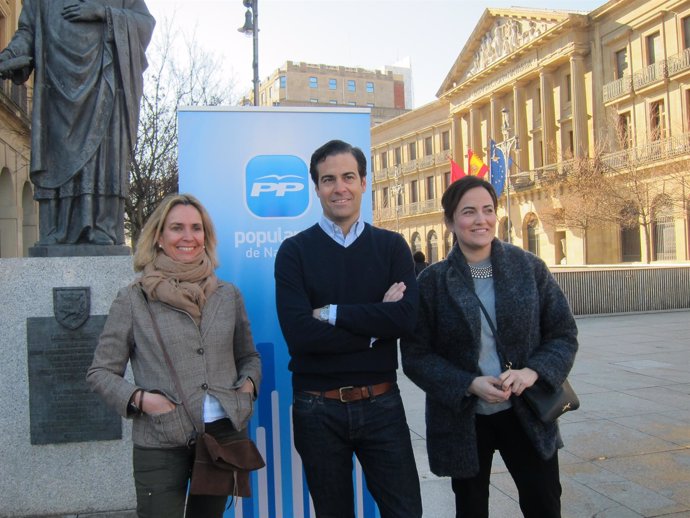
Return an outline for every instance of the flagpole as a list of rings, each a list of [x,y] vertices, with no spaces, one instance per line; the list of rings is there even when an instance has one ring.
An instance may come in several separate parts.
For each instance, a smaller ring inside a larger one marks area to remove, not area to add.
[[[501,131],[504,140],[499,144],[495,144],[503,152],[506,170],[506,201],[507,221],[508,225],[507,232],[507,242],[512,244],[512,227],[510,203],[510,191],[511,187],[510,174],[510,153],[511,149],[519,150],[519,137],[516,135],[512,137],[508,137],[511,129],[508,120],[509,109],[505,108],[501,110],[503,121]]]

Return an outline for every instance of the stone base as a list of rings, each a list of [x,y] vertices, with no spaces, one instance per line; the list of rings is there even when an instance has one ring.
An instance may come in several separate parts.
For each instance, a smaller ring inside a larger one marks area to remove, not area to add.
[[[31,317],[53,317],[53,287],[91,287],[91,315],[106,315],[118,290],[134,280],[131,257],[84,257],[0,259],[0,304],[3,313],[0,319],[0,349],[3,358],[0,367],[0,455],[2,466],[0,481],[0,517],[72,515],[134,509],[136,505],[131,466],[131,424],[124,419],[121,440],[111,440],[35,445],[30,444],[30,401],[27,338],[27,319]]]
[[[29,257],[95,257],[118,256],[131,256],[131,251],[130,247],[122,245],[106,245],[84,244],[78,244],[74,245],[37,245],[29,248]]]

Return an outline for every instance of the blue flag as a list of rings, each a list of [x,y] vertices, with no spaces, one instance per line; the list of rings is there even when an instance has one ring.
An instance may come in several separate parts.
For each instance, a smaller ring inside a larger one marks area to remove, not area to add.
[[[501,196],[503,190],[506,177],[506,164],[503,151],[498,148],[494,140],[490,139],[490,181],[496,191],[497,197]]]

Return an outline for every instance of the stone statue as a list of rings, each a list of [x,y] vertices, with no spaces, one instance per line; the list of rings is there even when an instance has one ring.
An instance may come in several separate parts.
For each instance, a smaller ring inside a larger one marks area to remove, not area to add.
[[[0,76],[21,85],[34,72],[30,176],[35,188],[34,197],[39,203],[39,246],[91,244],[96,245],[124,245],[124,205],[128,190],[129,163],[133,146],[136,141],[140,101],[143,87],[143,73],[147,65],[145,51],[150,41],[155,23],[143,0],[24,0],[17,31],[7,47],[0,54]]]

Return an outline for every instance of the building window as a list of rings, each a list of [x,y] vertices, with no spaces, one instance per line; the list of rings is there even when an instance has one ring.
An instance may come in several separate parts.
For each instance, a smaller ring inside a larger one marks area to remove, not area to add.
[[[536,92],[535,101],[536,113],[540,115],[542,110],[541,105],[541,89],[537,87]]]
[[[427,200],[431,200],[435,198],[434,180],[434,176],[427,176],[426,179],[426,198]]]
[[[387,156],[387,152],[385,151],[383,152],[381,152],[380,155],[381,169],[387,169],[388,165]]]
[[[356,90],[356,84],[355,80],[348,80],[347,83],[347,90],[350,92],[355,92]]]
[[[443,187],[444,191],[449,187],[450,183],[451,175],[450,171],[443,173]]]
[[[337,80],[332,78],[330,79],[329,80],[329,90],[336,90],[337,88]]]
[[[372,209],[376,210],[376,199],[375,192],[372,188],[371,194],[372,202]]]
[[[394,164],[399,166],[402,160],[402,154],[401,147],[399,146],[394,149]]]
[[[281,75],[279,79],[279,82],[280,88],[286,88],[286,76],[282,75]]]
[[[620,147],[624,149],[628,149],[632,147],[632,143],[631,112],[620,113],[618,119],[618,138]]]
[[[432,137],[426,137],[424,140],[424,148],[425,156],[429,156],[433,154],[433,152]]]
[[[408,144],[408,148],[409,160],[412,161],[417,159],[417,153],[416,142],[413,142]]]
[[[651,140],[658,140],[665,137],[665,108],[663,99],[650,103],[650,124]]]
[[[309,78],[309,87],[312,88],[317,88],[318,86],[318,78],[314,76],[313,76]]]
[[[570,157],[574,155],[574,133],[571,129],[568,132],[568,145],[567,154],[568,152]]]
[[[659,32],[647,36],[646,41],[647,61],[647,65],[651,65],[656,63],[659,58],[660,60],[662,56],[661,41],[661,37]]]
[[[527,246],[527,250],[535,255],[539,255],[539,244],[537,231],[538,221],[534,214],[530,214],[527,218],[526,224]]]
[[[683,49],[690,49],[690,15],[682,19],[683,41]]]
[[[374,93],[374,84],[375,83],[367,81],[369,82],[366,82],[366,92],[369,93]]]
[[[411,203],[416,203],[419,201],[418,190],[418,181],[413,179],[410,183],[410,199]]]
[[[383,191],[382,207],[385,208],[389,207],[389,188],[384,186]]]
[[[442,150],[445,151],[450,149],[450,135],[449,131],[443,131],[441,135],[442,146]]]
[[[628,57],[627,48],[623,48],[615,52],[615,67],[616,79],[620,79],[624,77],[628,69]]]
[[[571,102],[572,98],[572,91],[571,76],[570,74],[566,74],[565,79],[564,90],[565,88],[565,100],[567,103]]]

